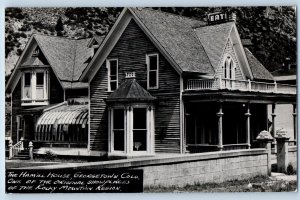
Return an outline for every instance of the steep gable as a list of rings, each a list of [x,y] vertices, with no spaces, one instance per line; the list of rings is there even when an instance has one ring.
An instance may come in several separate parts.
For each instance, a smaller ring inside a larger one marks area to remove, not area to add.
[[[195,29],[195,32],[202,44],[216,72],[218,70],[223,53],[227,42],[230,35],[230,32],[234,23],[235,22],[229,22],[227,23],[219,24],[211,26],[206,26]]]
[[[204,22],[177,15],[172,14],[145,8],[125,8],[120,15],[117,21],[102,43],[98,51],[90,63],[84,71],[79,80],[86,80],[91,81],[99,69],[105,61],[106,58],[112,50],[123,33],[132,18],[140,28],[160,52],[175,69],[178,73],[191,72],[213,75],[214,74],[214,70],[206,53],[201,43],[193,30],[196,27],[203,26]]]
[[[61,81],[78,81],[78,78],[87,64],[85,63],[92,54],[91,48],[88,47],[88,43],[90,39],[75,40],[62,37],[58,37],[39,35],[34,35],[35,39],[36,39],[39,46],[40,46],[46,57],[49,61],[53,69]]]
[[[195,72],[209,74],[215,73],[201,43],[193,30],[194,27],[199,26],[204,24],[204,22],[188,18],[181,16],[154,10],[150,9],[139,9],[133,8],[131,9],[134,13],[159,43],[167,52],[171,57],[179,66],[183,72]]]
[[[234,50],[233,47],[232,43],[230,39],[228,39],[223,52],[221,58],[220,62],[219,62],[216,76],[218,77],[219,76],[224,77],[224,62],[227,56],[230,56],[232,59],[234,63],[235,67],[235,79],[238,80],[244,80],[244,77],[242,73],[242,70],[238,61],[238,59]]]

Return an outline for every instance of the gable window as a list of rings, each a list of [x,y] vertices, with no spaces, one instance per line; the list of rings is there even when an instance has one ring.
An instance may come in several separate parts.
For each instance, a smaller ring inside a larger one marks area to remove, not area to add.
[[[159,58],[158,54],[150,54],[146,55],[147,73],[147,85],[148,89],[158,89],[159,85],[158,84],[158,78],[159,72],[158,74],[159,66]]]
[[[30,105],[28,106],[37,105],[48,105],[48,71],[46,70],[35,70],[31,71],[27,71],[23,72],[22,79],[22,106],[23,106]]]
[[[31,73],[29,72],[25,73],[24,74],[24,86],[23,93],[23,97],[27,99],[31,99]]]
[[[116,59],[111,59],[107,60],[108,77],[108,91],[115,91],[113,90],[117,89],[118,85],[118,60]]]
[[[224,62],[224,78],[227,79],[234,80],[235,78],[235,70],[234,63],[232,57],[228,56],[227,56]]]

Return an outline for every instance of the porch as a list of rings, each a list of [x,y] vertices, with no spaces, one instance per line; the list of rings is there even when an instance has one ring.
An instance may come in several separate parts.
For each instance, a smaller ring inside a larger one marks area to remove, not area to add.
[[[219,76],[219,78],[207,79],[189,79],[187,80],[185,90],[188,91],[192,91],[213,90],[219,90],[223,89],[232,90],[244,91],[253,92],[271,93],[284,94],[296,94],[297,89],[296,85],[281,84],[274,82],[273,83],[269,82],[260,82],[248,80],[249,81],[241,80],[236,80],[220,78]]]
[[[213,90],[192,90],[184,91],[183,95],[185,111],[185,150],[189,153],[196,153],[218,151],[223,151],[241,149],[259,148],[256,138],[259,133],[264,130],[270,131],[273,137],[274,137],[278,128],[275,122],[276,116],[281,114],[276,112],[276,108],[278,104],[291,104],[293,108],[291,115],[293,123],[292,131],[296,138],[297,129],[296,124],[297,120],[296,109],[296,94],[285,94],[254,92],[222,89],[217,91]],[[272,109],[268,111],[268,106],[271,105]],[[272,118],[268,120],[268,112]]]

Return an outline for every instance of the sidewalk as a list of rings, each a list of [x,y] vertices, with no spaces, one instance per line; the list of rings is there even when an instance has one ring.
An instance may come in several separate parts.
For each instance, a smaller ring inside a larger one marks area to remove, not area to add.
[[[297,181],[297,177],[296,173],[295,175],[287,175],[283,173],[272,172],[271,175],[270,179],[275,181],[276,180],[291,181]]]

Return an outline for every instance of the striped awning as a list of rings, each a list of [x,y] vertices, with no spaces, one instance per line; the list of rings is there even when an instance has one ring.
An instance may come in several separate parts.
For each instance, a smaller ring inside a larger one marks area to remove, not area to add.
[[[38,120],[37,122],[37,126],[44,125],[72,125],[70,124],[77,125],[83,125],[83,126],[88,123],[88,105],[65,105],[54,109],[44,112]]]

